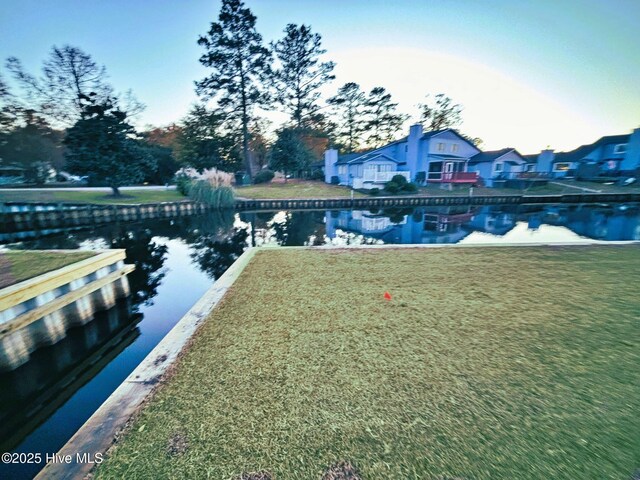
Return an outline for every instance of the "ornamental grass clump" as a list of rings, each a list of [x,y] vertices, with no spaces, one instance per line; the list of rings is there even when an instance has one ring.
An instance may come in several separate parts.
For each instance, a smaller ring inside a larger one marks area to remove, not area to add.
[[[205,203],[214,208],[233,208],[235,201],[235,195],[231,185],[233,175],[229,173],[218,170],[214,168],[206,169],[201,173],[192,168],[182,168],[176,174],[176,179],[177,187],[180,192],[189,196],[195,201]]]

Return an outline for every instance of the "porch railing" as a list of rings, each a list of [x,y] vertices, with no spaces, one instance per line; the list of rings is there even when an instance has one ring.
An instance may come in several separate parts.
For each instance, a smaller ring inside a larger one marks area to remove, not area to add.
[[[404,171],[390,171],[384,172],[366,171],[365,169],[362,179],[366,182],[384,183],[392,180],[395,175],[401,175],[405,177],[410,182],[410,172]]]
[[[450,182],[475,182],[478,178],[478,172],[429,172],[427,178],[428,181],[437,182],[441,182],[445,183]]]

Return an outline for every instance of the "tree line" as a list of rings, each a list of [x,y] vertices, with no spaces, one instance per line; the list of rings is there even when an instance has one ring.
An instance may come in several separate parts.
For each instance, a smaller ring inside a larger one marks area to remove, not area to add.
[[[241,0],[223,0],[218,18],[197,41],[204,50],[198,61],[210,71],[206,77],[195,82],[195,88],[200,100],[181,121],[166,127],[150,127],[140,131],[133,127],[131,120],[145,108],[130,92],[119,93],[109,84],[106,70],[77,46],[53,47],[38,76],[30,74],[15,57],[7,59],[6,68],[20,89],[21,95],[14,95],[0,72],[0,161],[4,167],[20,165],[31,182],[42,181],[51,166],[111,186],[115,195],[122,184],[144,181],[167,183],[179,166],[190,166],[199,170],[214,167],[231,173],[243,169],[251,178],[265,166],[294,175],[308,175],[326,148],[332,147],[348,153],[379,147],[397,138],[409,116],[398,111],[398,104],[384,87],[378,86],[365,93],[357,83],[349,82],[339,87],[333,96],[322,98],[325,86],[334,81],[335,63],[326,59],[321,36],[306,25],[287,24],[281,38],[266,45],[256,27],[257,18]],[[462,107],[442,93],[419,105],[420,120],[428,130],[458,127],[462,122]],[[274,132],[263,114],[268,111],[280,111],[287,115],[287,121]]]

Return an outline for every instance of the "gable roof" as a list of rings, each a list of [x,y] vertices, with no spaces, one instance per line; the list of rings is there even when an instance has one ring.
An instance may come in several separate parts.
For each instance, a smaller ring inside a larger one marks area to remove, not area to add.
[[[423,133],[422,137],[420,138],[425,140],[430,138],[448,131],[451,131],[457,135],[460,136],[455,130],[449,129],[445,129],[441,130],[430,131]]]
[[[477,154],[470,158],[469,164],[475,164],[485,162],[492,162],[509,153],[513,153],[519,157],[524,163],[528,161],[514,148],[504,148],[499,150],[482,152]]]
[[[581,160],[596,149],[600,147],[612,144],[627,143],[630,138],[630,134],[624,134],[622,135],[615,135],[602,137],[594,143],[586,145],[583,145],[569,152],[560,152],[556,153],[553,163],[564,162],[577,162]]]
[[[522,155],[522,158],[528,163],[536,163],[538,158],[539,154],[525,154],[527,155]]]
[[[346,164],[355,159],[370,152],[370,151],[366,152],[363,152],[353,153],[342,155],[340,155],[338,160],[335,165],[341,165]]]
[[[350,161],[349,164],[359,164],[367,162],[376,159],[381,159],[391,161],[395,163],[399,163],[399,161],[385,154],[381,154],[374,152],[370,152]]]

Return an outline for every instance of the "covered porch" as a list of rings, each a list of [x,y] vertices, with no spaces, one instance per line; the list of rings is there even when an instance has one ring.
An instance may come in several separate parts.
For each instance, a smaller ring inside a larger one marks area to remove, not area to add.
[[[456,158],[439,158],[433,161],[429,162],[426,179],[427,183],[439,183],[462,184],[474,184],[478,181],[478,176],[477,172],[467,172],[467,165],[468,159]]]

